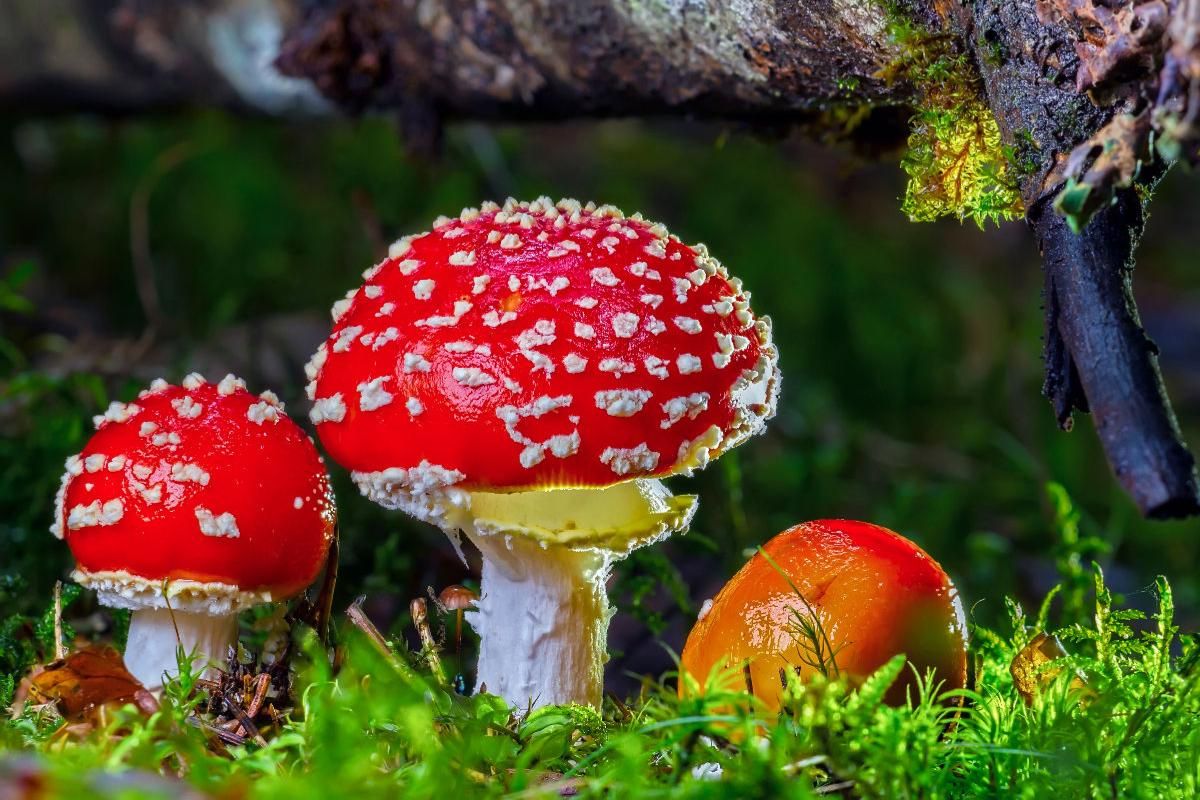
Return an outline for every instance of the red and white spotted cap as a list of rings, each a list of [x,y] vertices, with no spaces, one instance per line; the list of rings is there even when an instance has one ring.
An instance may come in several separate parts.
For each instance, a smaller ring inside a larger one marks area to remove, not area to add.
[[[531,203],[487,204],[435,222],[433,231],[396,241],[386,260],[364,273],[365,283],[333,306],[334,329],[308,366],[311,418],[331,457],[353,471],[365,495],[436,522],[444,490],[499,491],[567,487],[603,487],[634,478],[661,477],[697,468],[760,430],[773,412],[779,378],[768,318],[753,315],[748,294],[701,245],[687,246],[665,228],[607,206],[541,199]]]
[[[274,393],[250,394],[242,381],[230,375],[215,385],[192,373],[178,387],[157,380],[132,403],[114,403],[95,421],[97,430],[80,454],[68,458],[51,531],[67,542],[77,562],[75,580],[98,591],[102,604],[130,609],[171,607],[178,610],[223,614],[263,602],[288,598],[310,584],[322,566],[334,532],[336,511],[325,468],[310,438],[288,417]]]

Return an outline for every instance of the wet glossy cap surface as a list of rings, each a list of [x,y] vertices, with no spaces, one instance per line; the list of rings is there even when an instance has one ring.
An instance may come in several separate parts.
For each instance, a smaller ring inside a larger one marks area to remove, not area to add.
[[[835,652],[836,667],[854,677],[865,677],[900,652],[921,672],[933,666],[946,689],[962,687],[966,680],[966,624],[961,601],[949,577],[933,559],[913,542],[887,529],[869,523],[841,520],[823,520],[800,524],[777,535],[763,548],[814,609]],[[748,660],[755,694],[772,707],[778,706],[781,683],[779,669],[799,670],[801,677],[814,674],[796,648],[813,649],[796,625],[795,613],[808,613],[783,575],[757,553],[703,610],[684,647],[681,667],[702,686],[715,669],[734,668],[726,677],[730,688],[745,689],[741,665]],[[889,702],[902,702],[912,673],[905,672],[888,694]]]

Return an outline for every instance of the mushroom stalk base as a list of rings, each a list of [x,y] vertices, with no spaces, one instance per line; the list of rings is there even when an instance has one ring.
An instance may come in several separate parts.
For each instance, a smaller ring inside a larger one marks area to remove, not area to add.
[[[501,538],[488,536],[471,536],[482,551],[481,594],[476,611],[467,613],[468,620],[482,637],[476,689],[501,696],[520,711],[550,704],[576,703],[597,706],[601,703],[608,622],[613,612],[606,598],[605,582],[611,570],[611,559],[601,551],[578,551],[559,546],[544,547],[522,537]]]
[[[185,654],[194,658],[193,670],[207,675],[215,672],[207,665],[224,663],[229,649],[237,640],[237,614],[215,615],[158,608],[138,609],[132,613],[124,658],[126,669],[150,691],[161,690],[165,676],[174,677],[179,673],[177,651],[181,644]]]

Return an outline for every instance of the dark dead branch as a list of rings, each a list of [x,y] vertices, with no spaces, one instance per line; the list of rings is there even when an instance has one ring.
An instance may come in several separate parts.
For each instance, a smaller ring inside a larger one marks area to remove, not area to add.
[[[1079,235],[1043,202],[1029,214],[1044,258],[1046,326],[1045,341],[1046,381],[1044,390],[1053,405],[1060,425],[1069,430],[1073,410],[1089,412],[1115,475],[1145,516],[1157,518],[1180,517],[1200,513],[1200,497],[1194,459],[1183,443],[1158,367],[1157,350],[1140,324],[1132,294],[1133,253],[1144,222],[1141,203],[1132,189],[1119,194],[1117,203],[1100,210]]]

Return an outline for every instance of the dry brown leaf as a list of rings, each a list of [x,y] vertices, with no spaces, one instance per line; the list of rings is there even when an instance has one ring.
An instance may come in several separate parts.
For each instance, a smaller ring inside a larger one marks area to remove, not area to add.
[[[54,703],[68,722],[90,722],[95,714],[104,707],[132,704],[148,715],[159,709],[154,696],[126,670],[120,653],[110,646],[93,646],[74,651],[61,660],[50,663],[30,678],[29,695],[35,702]]]
[[[1061,673],[1061,668],[1043,666],[1069,655],[1057,637],[1040,632],[1015,656],[1009,668],[1017,690],[1027,705],[1032,705],[1037,694],[1048,686]],[[1087,685],[1077,673],[1071,680],[1072,687],[1082,689]]]
[[[1073,149],[1065,161],[1061,161],[1047,177],[1043,190],[1065,183],[1055,199],[1055,208],[1066,217],[1074,230],[1081,230],[1097,210],[1110,202],[1116,189],[1132,186],[1150,155],[1150,114],[1144,112],[1137,115],[1119,113],[1091,137]]]
[[[1163,0],[1138,0],[1128,3],[1111,3],[1106,0],[1036,0],[1038,19],[1045,24],[1059,23],[1069,26],[1076,36],[1075,49],[1080,62],[1076,77],[1076,89],[1081,92],[1105,91],[1092,98],[1102,105],[1110,105],[1122,96],[1137,92],[1137,83],[1153,73],[1164,49],[1166,32],[1171,16],[1168,3]],[[1129,84],[1122,92],[1120,84]]]

